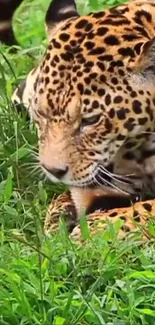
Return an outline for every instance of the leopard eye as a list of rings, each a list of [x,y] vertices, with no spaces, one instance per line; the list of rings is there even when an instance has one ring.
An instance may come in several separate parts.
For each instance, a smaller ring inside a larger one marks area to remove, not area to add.
[[[88,126],[95,124],[100,120],[101,114],[96,114],[98,115],[91,116],[86,118],[82,117],[81,124],[82,129],[83,127]]]

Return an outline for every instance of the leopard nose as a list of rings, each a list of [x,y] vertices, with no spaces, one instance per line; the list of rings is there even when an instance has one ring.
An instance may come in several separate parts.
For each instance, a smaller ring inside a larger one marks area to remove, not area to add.
[[[63,169],[54,168],[50,168],[46,165],[42,164],[44,165],[42,165],[45,170],[46,170],[51,174],[57,178],[60,179],[66,174],[68,170],[68,166],[67,166]]]

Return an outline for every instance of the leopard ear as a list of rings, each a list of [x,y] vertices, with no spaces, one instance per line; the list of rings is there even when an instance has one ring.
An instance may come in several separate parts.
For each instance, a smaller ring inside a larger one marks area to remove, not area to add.
[[[152,39],[148,41],[144,44],[140,55],[136,63],[135,68],[136,72],[140,73],[144,78],[148,80],[148,78],[155,79],[155,37],[152,38]]]
[[[74,0],[53,0],[50,4],[50,5],[47,11],[45,21],[46,21],[46,25],[48,37],[50,39],[67,21],[78,16],[80,16],[79,15],[76,8],[76,4]]]

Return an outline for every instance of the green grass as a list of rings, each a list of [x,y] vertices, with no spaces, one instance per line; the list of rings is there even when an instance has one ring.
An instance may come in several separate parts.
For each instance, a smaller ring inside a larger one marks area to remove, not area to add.
[[[112,325],[147,325],[155,323],[155,250],[154,239],[148,243],[141,245],[136,235],[123,241],[118,241],[119,222],[113,226],[109,224],[104,232],[84,241],[82,245],[68,239],[63,222],[60,228],[60,232],[50,238],[44,236],[42,228],[47,205],[54,195],[62,192],[64,186],[52,184],[44,179],[39,170],[33,169],[36,153],[37,139],[35,127],[27,123],[25,118],[18,115],[11,106],[10,101],[11,94],[15,84],[19,82],[39,59],[44,51],[46,44],[44,29],[44,14],[50,0],[26,0],[16,14],[14,23],[16,34],[21,45],[17,54],[9,54],[7,48],[3,46],[0,47],[0,146],[0,284],[0,325]],[[121,3],[124,1],[79,0],[78,7],[80,12],[85,13],[115,4]],[[83,236],[88,237],[87,231],[83,228]],[[150,227],[154,238],[154,227]]]

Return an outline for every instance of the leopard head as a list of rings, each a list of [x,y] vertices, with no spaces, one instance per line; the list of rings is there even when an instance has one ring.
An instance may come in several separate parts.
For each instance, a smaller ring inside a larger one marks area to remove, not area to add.
[[[154,131],[155,89],[155,48],[153,14],[155,17],[155,8],[151,1],[134,1],[122,6],[86,16],[79,16],[74,0],[53,0],[46,14],[46,26],[48,38],[48,45],[45,55],[37,68],[30,72],[23,86],[19,87],[12,98],[18,102],[22,99],[38,129],[40,163],[43,169],[50,179],[55,182],[62,182],[73,187],[111,186],[113,166],[126,152],[126,147],[135,152],[145,141],[145,136],[138,137],[146,132]],[[125,146],[133,140],[131,145]]]

